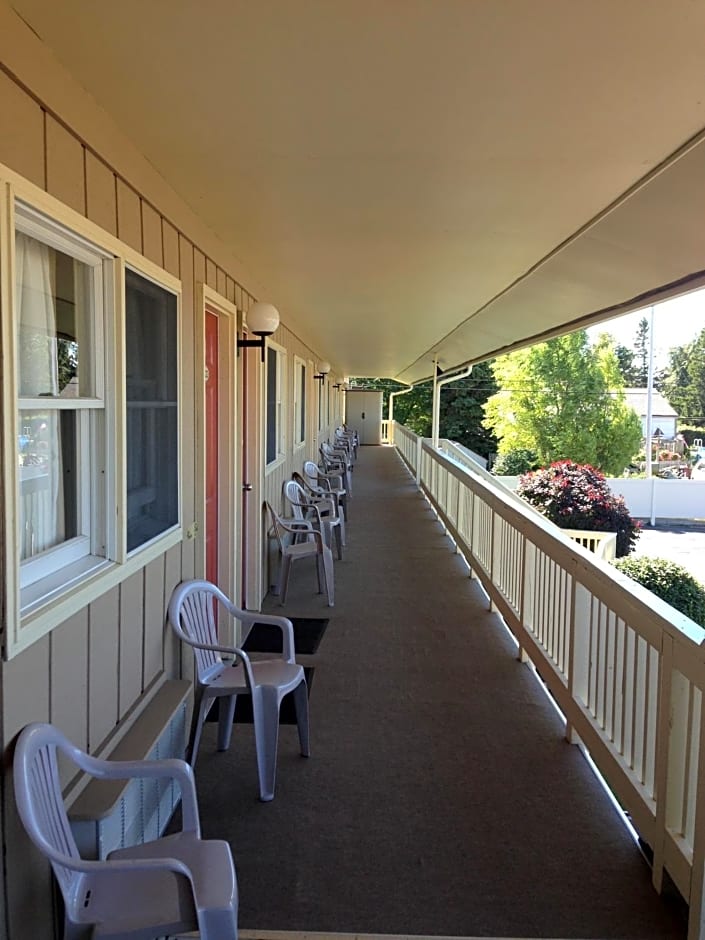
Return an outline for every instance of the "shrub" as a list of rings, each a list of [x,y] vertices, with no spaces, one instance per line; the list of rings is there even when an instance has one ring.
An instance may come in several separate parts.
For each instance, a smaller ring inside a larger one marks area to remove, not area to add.
[[[492,474],[499,476],[514,476],[527,473],[538,468],[540,464],[539,458],[533,450],[526,448],[516,448],[499,454],[492,467]]]
[[[705,587],[701,584],[682,566],[665,558],[633,557],[619,559],[614,564],[622,572],[655,594],[673,607],[705,628]]]
[[[612,494],[603,474],[590,465],[579,465],[570,461],[559,461],[545,468],[526,474],[520,478],[517,493],[533,505],[549,519],[560,527],[617,533],[616,557],[626,556],[633,549],[640,532],[639,523],[632,519],[622,498]]]

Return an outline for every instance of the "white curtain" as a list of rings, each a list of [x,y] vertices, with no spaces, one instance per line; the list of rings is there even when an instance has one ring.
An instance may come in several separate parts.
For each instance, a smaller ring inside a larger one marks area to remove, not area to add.
[[[16,232],[16,301],[18,358],[18,386],[20,399],[53,398],[59,394],[55,286],[55,255],[52,249],[27,235]],[[20,547],[21,559],[29,558],[65,539],[63,476],[59,411],[49,407],[45,409],[21,409],[20,431],[27,440],[20,449]]]

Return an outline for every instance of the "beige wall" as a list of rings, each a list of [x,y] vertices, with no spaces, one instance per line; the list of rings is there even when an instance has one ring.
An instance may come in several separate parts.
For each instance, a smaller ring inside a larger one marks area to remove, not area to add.
[[[175,546],[0,667],[1,724],[0,741],[5,756],[0,823],[5,850],[0,909],[0,934],[11,940],[52,937],[53,910],[50,871],[26,840],[15,814],[10,775],[11,744],[19,729],[30,721],[53,721],[81,747],[96,751],[119,726],[145,691],[162,676],[190,675],[191,666],[165,627],[165,610],[171,590],[181,580],[200,573],[203,553],[202,494],[197,490],[201,419],[196,413],[197,384],[203,378],[203,364],[195,362],[198,284],[203,281],[242,310],[252,301],[238,264],[145,162],[63,70],[49,59],[45,49],[0,1],[0,162],[65,203],[179,278],[183,287],[184,445],[182,451],[183,521],[198,520],[200,535]],[[262,497],[278,502],[282,481],[317,451],[318,441],[310,438],[304,449],[292,454],[290,429],[286,459],[263,480]],[[294,355],[316,365],[317,355],[297,337],[285,320],[274,338],[287,352],[287,398],[293,402]],[[309,407],[316,401],[317,384],[310,378]],[[342,420],[338,412],[322,435]],[[250,282],[250,291],[259,293],[260,288]],[[286,420],[293,426],[292,407]]]

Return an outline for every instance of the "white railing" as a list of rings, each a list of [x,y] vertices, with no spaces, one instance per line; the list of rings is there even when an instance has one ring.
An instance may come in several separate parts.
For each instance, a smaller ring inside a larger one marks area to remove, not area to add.
[[[609,561],[614,560],[616,556],[617,536],[617,532],[602,532],[568,529],[561,529],[562,533],[584,547],[599,558]]]
[[[462,466],[450,456],[446,442],[440,450],[397,424],[393,430],[396,446],[495,607],[517,639],[521,654],[535,664],[567,720],[566,736],[584,745],[643,839],[653,850],[653,883],[659,891],[666,869],[690,906],[689,940],[705,940],[703,881],[705,870],[705,630],[572,540],[482,471]]]

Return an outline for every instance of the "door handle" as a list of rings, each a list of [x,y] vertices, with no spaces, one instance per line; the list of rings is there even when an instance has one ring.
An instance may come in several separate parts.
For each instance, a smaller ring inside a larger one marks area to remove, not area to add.
[[[361,415],[361,419],[364,420],[365,418],[365,412],[362,412]]]
[[[243,492],[251,492],[253,488],[251,483],[243,483],[242,488]]]

